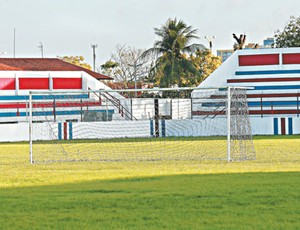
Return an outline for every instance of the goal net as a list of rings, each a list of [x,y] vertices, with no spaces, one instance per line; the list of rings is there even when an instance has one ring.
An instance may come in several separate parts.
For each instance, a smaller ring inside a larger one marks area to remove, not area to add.
[[[139,161],[186,160],[220,160],[235,161],[255,159],[255,152],[252,140],[251,130],[247,103],[246,88],[225,88],[206,89],[192,88],[151,89],[133,90],[108,90],[86,91],[53,92],[30,92],[30,106],[30,163],[72,161],[128,161],[132,162]]]

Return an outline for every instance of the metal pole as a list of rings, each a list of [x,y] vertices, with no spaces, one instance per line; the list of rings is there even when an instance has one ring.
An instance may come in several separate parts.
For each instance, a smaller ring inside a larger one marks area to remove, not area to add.
[[[56,101],[54,98],[53,103],[53,110],[54,122],[56,122]]]
[[[297,117],[299,117],[299,95],[297,95]]]
[[[32,95],[29,91],[29,136],[30,152],[30,163],[33,164],[33,152],[32,143],[33,145],[32,140],[32,136],[33,132],[32,121]]]
[[[130,64],[128,65],[134,68],[134,73],[133,71],[134,77],[134,92],[135,92],[134,94],[136,98],[137,96],[137,91],[138,93],[137,86],[137,68],[143,65],[141,64],[143,63],[137,64],[140,57],[138,57],[134,62],[134,64]]]
[[[111,89],[103,89],[99,90],[82,90],[81,93],[85,93],[87,94],[90,92],[96,93],[118,92],[116,93],[123,92],[133,92],[137,91],[139,92],[142,90],[140,89],[135,90],[133,89],[121,89],[117,90]],[[205,87],[201,88],[193,87],[183,87],[179,88],[181,90],[198,90],[207,89],[205,90],[212,89],[222,89],[227,90],[228,87],[222,86],[218,86],[220,87]],[[153,88],[149,89],[144,89],[141,91],[146,92],[157,92],[166,91],[174,91],[174,88]],[[36,94],[44,94],[46,93],[52,95],[59,94],[59,92],[55,91],[31,91],[34,92]],[[236,87],[234,88],[241,89],[254,89],[254,87]],[[71,90],[67,92],[70,93],[78,93],[78,89],[77,91],[73,90]],[[178,90],[178,87],[177,89],[175,90]]]
[[[154,109],[155,113],[154,111],[155,128],[155,137],[159,137],[159,101],[156,97],[154,100]]]
[[[81,122],[83,121],[83,112],[82,99],[80,101],[80,106],[81,104],[80,108]]]
[[[95,64],[96,56],[95,49],[97,48],[97,44],[92,44],[91,46],[93,50],[93,71],[95,71]]]
[[[14,27],[14,32],[13,45],[13,57],[15,58],[16,44],[16,30]]]
[[[137,63],[135,63],[134,66],[134,89],[136,90],[137,89],[137,80],[136,75],[137,67]],[[134,95],[135,93],[135,98],[137,98],[137,91],[136,91],[135,91]]]
[[[30,121],[28,119],[28,114],[29,116],[28,111],[29,113],[28,108],[28,100],[25,101],[26,111],[26,122]]]
[[[190,101],[191,99],[191,111],[190,109],[191,115],[191,119],[193,119],[193,98],[191,97]]]
[[[42,42],[39,43],[41,44],[37,47],[40,48],[41,52],[41,57],[44,58],[44,53],[43,46]]]
[[[231,87],[228,87],[227,98],[227,161],[230,162],[231,160],[231,142],[230,144],[231,138],[231,107]]]
[[[133,120],[133,103],[132,105],[133,101],[131,97],[130,101],[131,111],[131,120]]]
[[[171,98],[170,103],[170,116],[171,118],[169,119],[173,119],[173,101]]]
[[[135,68],[135,77],[134,75],[135,81],[135,86],[134,84],[135,90],[137,89],[136,73],[136,65]],[[137,91],[136,90],[135,92],[135,98],[137,98]]]
[[[262,95],[261,98],[260,102],[261,108],[261,118],[263,118],[263,106]]]
[[[106,100],[106,117],[105,121],[108,121],[108,100]]]

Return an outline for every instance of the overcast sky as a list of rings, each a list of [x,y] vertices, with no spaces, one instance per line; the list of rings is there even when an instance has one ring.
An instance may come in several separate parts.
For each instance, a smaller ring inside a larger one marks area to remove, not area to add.
[[[97,67],[109,59],[117,44],[125,44],[139,49],[150,48],[157,38],[154,33],[154,27],[159,27],[166,22],[168,18],[175,18],[180,19],[198,30],[198,35],[201,39],[194,41],[208,46],[208,42],[204,37],[216,36],[213,42],[213,50],[232,48],[233,42],[232,33],[246,33],[248,42],[262,43],[263,39],[274,35],[276,29],[282,29],[292,15],[300,16],[300,0],[79,0],[0,0],[0,27],[1,31],[0,42],[0,53],[7,52],[3,57],[13,57],[13,41],[14,27],[16,31],[16,57],[41,57],[41,52],[38,47],[41,41],[44,46],[44,57],[52,57],[70,55],[81,55],[85,57],[87,62],[92,64],[92,53],[91,44],[99,44],[96,50],[97,60]]]

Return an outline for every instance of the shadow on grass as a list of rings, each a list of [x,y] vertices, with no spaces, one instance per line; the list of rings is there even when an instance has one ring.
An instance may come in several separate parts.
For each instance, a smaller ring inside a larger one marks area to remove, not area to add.
[[[246,227],[250,229],[296,229],[299,225],[299,198],[300,191],[299,178],[300,172],[291,172],[287,173],[254,173],[232,174],[188,175],[165,176],[93,181],[70,184],[0,189],[0,201],[2,207],[0,211],[0,226],[5,229],[32,229],[33,225],[37,229],[158,229],[214,229],[218,228],[227,229]]]

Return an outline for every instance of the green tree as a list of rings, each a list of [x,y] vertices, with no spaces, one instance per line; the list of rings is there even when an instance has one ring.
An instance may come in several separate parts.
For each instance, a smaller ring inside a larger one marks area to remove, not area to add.
[[[291,16],[287,24],[281,32],[278,28],[277,32],[276,30],[274,35],[276,43],[276,47],[284,48],[287,47],[300,47],[300,17]]]
[[[194,76],[190,76],[185,79],[185,85],[192,86],[197,86],[204,80],[214,71],[221,65],[221,58],[212,54],[212,53],[209,49],[205,49],[203,50],[198,50],[194,55],[190,55],[189,60],[193,62],[193,63],[197,69],[199,71],[200,75]]]
[[[91,66],[87,63],[84,62],[84,57],[82,56],[65,56],[61,57],[58,57],[59,59],[64,61],[75,65],[78,66],[82,67],[86,69],[92,70]]]
[[[118,63],[117,63],[113,61],[109,60],[107,61],[99,67],[102,67],[100,68],[106,70],[112,68],[118,67]]]
[[[160,28],[155,28],[155,33],[159,38],[159,40],[155,41],[153,49],[151,48],[144,52],[143,56],[157,55],[156,63],[152,69],[152,74],[155,80],[155,83],[161,87],[168,87],[172,86],[176,84],[179,86],[184,86],[185,78],[188,74],[192,74],[196,77],[201,75],[195,66],[194,66],[193,62],[188,59],[185,54],[190,54],[195,52],[195,51],[203,49],[205,47],[203,45],[195,43],[191,44],[192,40],[198,38],[196,35],[196,30],[189,26],[181,20],[178,21],[175,17],[175,19],[170,19]]]
[[[101,68],[100,72],[104,74],[109,76],[113,76],[114,69],[115,70],[119,65],[118,63],[111,60],[109,60],[107,61],[99,67]]]

